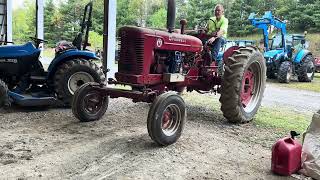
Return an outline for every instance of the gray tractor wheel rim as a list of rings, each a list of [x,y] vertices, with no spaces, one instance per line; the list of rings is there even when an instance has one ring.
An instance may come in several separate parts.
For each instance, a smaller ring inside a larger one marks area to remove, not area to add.
[[[289,67],[287,73],[287,80],[290,81],[291,77],[291,67]]]
[[[252,95],[251,99],[247,105],[248,106],[243,105],[243,107],[242,107],[245,112],[250,113],[255,109],[259,101],[261,95],[262,83],[262,76],[263,76],[261,72],[262,72],[260,63],[258,62],[253,62],[245,71],[245,72],[248,71],[252,72],[254,74],[253,83],[254,81]]]
[[[182,120],[182,115],[179,107],[175,104],[172,104],[168,105],[162,115],[161,125],[162,129],[162,132],[167,136],[171,136],[175,134],[179,128]],[[164,117],[167,115],[165,115],[166,113],[169,114],[169,117]]]
[[[314,73],[314,66],[312,63],[312,66],[307,68],[307,76],[310,80],[311,79]]]
[[[69,79],[68,82],[68,89],[71,94],[74,95],[75,91],[82,85],[88,82],[94,82],[94,78],[89,73],[85,72],[77,72],[73,74],[72,74]]]

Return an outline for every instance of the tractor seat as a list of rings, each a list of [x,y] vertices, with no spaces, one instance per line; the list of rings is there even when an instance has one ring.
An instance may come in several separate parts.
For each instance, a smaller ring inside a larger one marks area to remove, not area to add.
[[[0,58],[8,58],[15,57],[28,56],[38,52],[40,52],[40,50],[36,48],[35,47],[31,42],[29,42],[23,45],[16,45],[4,46],[0,46]]]

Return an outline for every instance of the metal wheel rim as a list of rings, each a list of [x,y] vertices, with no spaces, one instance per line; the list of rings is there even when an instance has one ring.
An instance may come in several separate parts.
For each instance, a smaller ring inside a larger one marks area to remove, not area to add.
[[[290,81],[292,72],[291,66],[288,67],[287,76],[286,76],[288,83]]]
[[[175,134],[179,128],[179,127],[181,123],[182,115],[179,107],[175,104],[169,104],[163,112],[161,118],[161,128],[163,133],[167,136],[171,136]]]
[[[88,82],[94,82],[94,80],[93,76],[86,72],[77,72],[73,74],[72,74],[68,80],[68,89],[71,94],[74,95],[75,91],[82,85]]]
[[[313,66],[309,66],[307,69],[307,76],[310,80],[311,79],[314,73],[314,66],[312,65]]]
[[[261,72],[261,67],[259,63],[260,62],[254,62],[245,70],[244,75],[242,82],[241,95],[241,102],[243,110],[248,113],[252,112],[254,110],[258,103],[261,95],[262,82],[263,78]]]
[[[82,107],[83,109],[87,114],[94,115],[98,114],[102,107],[103,107],[104,101],[104,97],[97,91],[92,91],[88,93],[83,97],[82,103]]]
[[[313,74],[313,72],[311,73],[307,73],[307,76],[309,79],[312,78]]]

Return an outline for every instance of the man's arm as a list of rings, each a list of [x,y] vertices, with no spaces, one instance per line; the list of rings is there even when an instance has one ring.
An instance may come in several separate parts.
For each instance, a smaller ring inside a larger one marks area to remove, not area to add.
[[[225,20],[221,26],[218,32],[217,33],[217,37],[221,37],[227,33],[228,25],[228,19],[225,19]]]

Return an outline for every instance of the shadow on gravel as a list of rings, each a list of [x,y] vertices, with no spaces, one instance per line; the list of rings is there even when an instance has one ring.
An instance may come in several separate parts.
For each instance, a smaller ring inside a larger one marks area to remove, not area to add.
[[[29,107],[24,107],[16,105],[12,105],[9,107],[0,109],[0,113],[9,113],[26,112],[38,112],[47,111],[51,109],[68,109],[70,108],[62,107],[46,106]]]
[[[187,117],[188,121],[200,122],[204,123],[208,123],[216,125],[235,126],[239,126],[235,124],[228,122],[223,116],[220,110],[218,109],[213,109],[201,106],[191,105],[193,106],[187,106]]]

